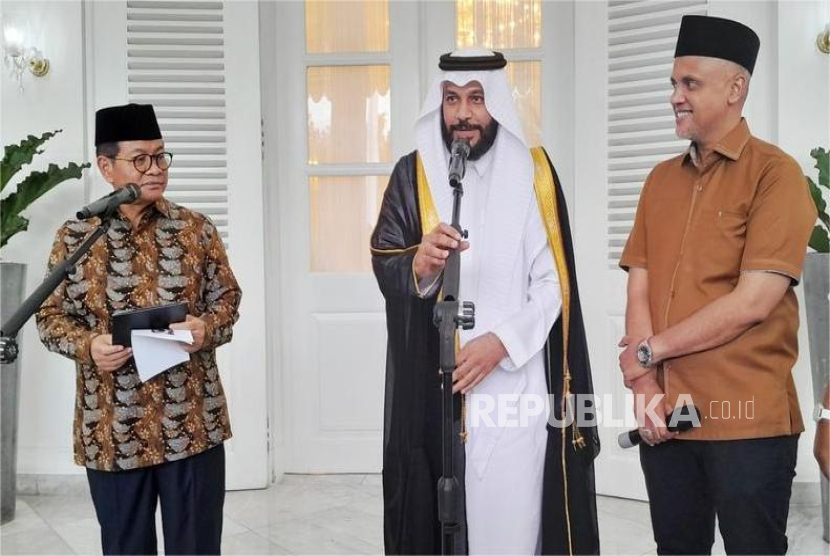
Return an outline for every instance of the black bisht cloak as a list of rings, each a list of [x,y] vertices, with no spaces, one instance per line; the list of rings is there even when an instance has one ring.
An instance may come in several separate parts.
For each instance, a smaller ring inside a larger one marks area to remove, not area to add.
[[[390,179],[371,241],[373,269],[386,303],[388,339],[385,398],[383,458],[384,538],[385,554],[441,554],[441,529],[437,514],[436,486],[441,474],[441,401],[437,330],[433,323],[433,309],[438,297],[419,298],[411,265],[422,236],[420,204],[417,182],[417,150],[399,160]],[[565,432],[549,425],[543,485],[542,534],[542,554],[599,554],[599,547],[593,461],[600,449],[595,420],[591,427],[568,427]],[[553,177],[560,225],[571,290],[568,358],[571,377],[570,390],[572,394],[593,394],[590,366],[577,285],[570,228],[564,197],[553,166],[545,155]],[[562,417],[563,371],[563,319],[561,314],[552,329],[545,347],[545,363],[554,384],[548,384],[557,416]],[[463,487],[464,449],[459,440],[455,447],[456,475]],[[456,544],[462,551],[466,544],[466,529],[464,525]],[[455,395],[456,421],[460,420],[461,395]]]

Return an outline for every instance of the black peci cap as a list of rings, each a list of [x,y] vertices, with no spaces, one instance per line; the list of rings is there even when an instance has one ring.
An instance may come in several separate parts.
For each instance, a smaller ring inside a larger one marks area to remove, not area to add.
[[[100,109],[96,113],[95,145],[98,146],[105,143],[136,140],[154,140],[163,138],[152,105],[128,104],[127,105],[115,106]]]
[[[757,34],[750,28],[736,21],[716,17],[693,15],[687,15],[682,18],[674,57],[691,56],[699,56],[717,58],[734,62],[742,66],[752,75],[760,46],[760,40]]]

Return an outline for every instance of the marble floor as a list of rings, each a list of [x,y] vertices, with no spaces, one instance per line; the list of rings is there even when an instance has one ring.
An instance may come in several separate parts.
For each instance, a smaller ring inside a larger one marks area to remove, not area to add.
[[[382,550],[382,503],[380,475],[286,475],[280,482],[265,490],[229,492],[226,499],[223,541],[223,554],[380,554]],[[70,492],[50,493],[48,489],[40,489],[40,494],[18,495],[16,519],[0,528],[0,552],[4,555],[40,554],[100,554],[99,532],[90,498],[84,484],[79,484]],[[602,553],[607,554],[636,555],[655,553],[646,503],[601,496],[598,500]],[[806,501],[792,504],[789,523],[790,555],[830,555],[830,547],[821,539],[822,519],[816,497],[804,497]],[[713,553],[723,554],[722,544],[718,540]]]

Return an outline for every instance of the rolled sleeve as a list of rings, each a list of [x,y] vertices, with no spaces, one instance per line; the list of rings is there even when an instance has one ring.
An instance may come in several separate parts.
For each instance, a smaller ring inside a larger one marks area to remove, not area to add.
[[[800,279],[808,242],[817,217],[817,213],[800,167],[794,160],[785,159],[781,162],[771,165],[762,178],[748,214],[745,248],[741,262],[741,271],[765,271],[788,275],[796,285]]]

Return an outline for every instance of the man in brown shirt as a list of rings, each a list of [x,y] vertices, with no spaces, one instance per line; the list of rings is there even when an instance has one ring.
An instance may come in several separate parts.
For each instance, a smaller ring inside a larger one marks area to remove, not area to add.
[[[75,462],[86,467],[91,494],[102,532],[104,554],[156,554],[155,510],[160,499],[166,554],[219,554],[225,479],[223,442],[231,436],[227,406],[216,363],[215,348],[230,341],[241,295],[216,227],[206,216],[169,202],[164,197],[172,155],[166,151],[152,105],[129,105],[104,108],[96,113],[97,166],[105,179],[117,190],[132,182],[141,187],[141,196],[134,204],[122,205],[110,219],[109,229],[60,287],[44,303],[37,315],[38,331],[46,347],[76,361],[77,371],[74,437]],[[128,347],[113,345],[111,322],[113,312],[175,303],[186,303],[190,312],[186,321],[170,327],[190,330],[195,342],[186,348],[191,359],[142,383]],[[99,216],[84,221],[70,220],[59,229],[49,261],[50,269],[62,261],[102,222]]]
[[[798,163],[780,149],[753,137],[741,115],[760,42],[754,31],[734,21],[702,16],[685,16],[682,21],[671,80],[674,90],[671,98],[678,136],[692,141],[687,153],[657,165],[644,184],[635,222],[620,263],[629,273],[624,346],[619,362],[626,382],[646,404],[665,393],[663,409],[667,413],[678,404],[693,403],[701,410],[701,426],[681,435],[668,432],[664,423],[641,414],[641,462],[645,475],[658,554],[709,554],[714,538],[714,521],[717,514],[727,553],[784,554],[787,548],[786,523],[799,434],[804,430],[791,372],[797,357],[798,308],[795,293],[816,213]]]

